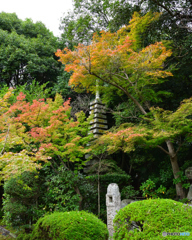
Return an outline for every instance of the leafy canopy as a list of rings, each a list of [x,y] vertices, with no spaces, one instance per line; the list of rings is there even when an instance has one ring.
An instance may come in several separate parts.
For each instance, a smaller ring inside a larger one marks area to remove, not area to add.
[[[6,13],[2,12],[0,15],[0,79],[1,83],[6,84],[8,87],[13,86],[13,87],[27,83],[30,84],[35,78],[40,84],[47,82],[53,83],[60,72],[60,64],[55,60],[54,53],[58,46],[57,38],[53,36],[53,33],[48,30],[42,22],[33,23],[29,18],[24,21],[20,20],[15,14]]]
[[[159,93],[154,91],[152,85],[164,82],[167,77],[172,76],[171,72],[164,69],[164,63],[167,58],[171,56],[171,50],[167,50],[161,41],[141,49],[141,39],[138,34],[148,27],[150,23],[158,18],[160,14],[156,14],[149,13],[142,17],[135,13],[129,25],[120,29],[115,33],[101,31],[100,34],[95,33],[91,45],[87,46],[79,44],[74,51],[72,51],[66,47],[63,51],[59,50],[56,52],[56,56],[60,57],[60,61],[65,65],[65,71],[72,72],[69,82],[69,84],[77,89],[85,88],[93,92],[96,90],[96,80],[100,78],[100,88],[106,92],[108,91],[106,87],[110,85],[120,92],[119,94],[125,93],[132,100],[133,100],[143,113],[147,113],[139,105],[138,101],[145,102],[151,100],[159,100],[158,95]],[[161,94],[165,94],[167,93],[162,91]]]
[[[71,48],[79,43],[90,44],[92,37],[94,32],[99,32],[102,30],[109,30],[113,32],[116,31],[125,24],[127,24],[129,21],[133,12],[139,10],[137,6],[132,6],[128,1],[124,0],[91,0],[87,1],[81,0],[73,0],[73,11],[67,13],[61,21],[60,28],[63,32],[61,38],[61,40],[66,47],[66,45]]]
[[[154,107],[150,108],[150,113],[142,117],[143,121],[142,121],[136,125],[129,123],[122,124],[119,128],[114,129],[102,136],[98,140],[98,144],[103,146],[104,144],[108,146],[108,150],[111,154],[120,150],[128,153],[135,150],[136,146],[147,148],[154,147],[158,147],[163,149],[160,145],[164,143],[165,141],[178,142],[178,152],[181,146],[181,143],[178,139],[182,136],[184,137],[184,141],[191,141],[191,133],[192,121],[191,117],[192,113],[192,98],[183,100],[180,106],[175,112],[162,109],[158,107]],[[165,152],[169,155],[169,152],[164,149]]]
[[[8,92],[1,101],[1,109],[0,121],[1,125],[0,130],[0,144],[1,154],[0,158],[1,178],[7,179],[15,174],[18,175],[24,171],[32,171],[41,168],[41,164],[44,162],[50,165],[52,160],[56,158],[59,158],[61,162],[74,162],[81,166],[84,154],[85,154],[90,150],[86,144],[92,136],[87,136],[89,121],[86,121],[84,113],[82,112],[76,114],[77,120],[75,121],[70,118],[70,100],[67,100],[63,105],[63,100],[61,96],[57,94],[54,101],[51,99],[43,99],[35,100],[31,103],[25,101],[25,95],[21,92],[17,98],[17,101],[12,106],[8,106],[7,99],[11,93]]]

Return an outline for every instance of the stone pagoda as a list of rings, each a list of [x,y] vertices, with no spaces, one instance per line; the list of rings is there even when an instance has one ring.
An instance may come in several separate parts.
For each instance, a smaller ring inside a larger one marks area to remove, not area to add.
[[[103,134],[108,127],[107,122],[106,110],[104,104],[103,105],[100,99],[99,91],[98,86],[98,80],[97,82],[97,86],[96,97],[94,101],[90,102],[90,110],[89,114],[94,114],[93,120],[90,123],[90,133],[93,133],[94,137],[96,138]]]
[[[90,109],[89,114],[93,114],[93,120],[91,120],[90,125],[90,130],[88,134],[93,133],[94,139],[102,135],[108,128],[107,121],[106,110],[104,104],[102,104],[99,94],[99,92],[98,88],[97,88],[95,100],[91,101],[90,104]],[[88,168],[95,162],[94,158],[86,163],[86,167]],[[86,153],[85,157],[87,160],[90,156],[91,155],[87,154]],[[98,80],[97,82],[97,87],[98,85]]]
[[[95,100],[90,103],[90,114],[94,114],[93,120],[91,120],[90,125],[90,133],[93,133],[95,139],[101,135],[105,132],[106,129],[108,129],[107,120],[106,112],[104,104],[102,104],[101,100],[98,98],[95,99]]]

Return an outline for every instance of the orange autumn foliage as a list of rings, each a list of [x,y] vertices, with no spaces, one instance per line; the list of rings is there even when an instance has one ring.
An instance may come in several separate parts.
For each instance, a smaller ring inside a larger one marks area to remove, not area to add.
[[[130,94],[134,91],[141,95],[144,87],[148,85],[157,84],[163,82],[166,77],[172,76],[171,72],[163,68],[165,60],[172,55],[171,50],[167,50],[163,43],[159,42],[150,45],[142,49],[136,49],[136,47],[138,40],[133,38],[137,36],[138,28],[137,30],[138,24],[142,24],[141,17],[134,15],[132,20],[128,26],[122,28],[118,31],[114,33],[102,31],[99,34],[95,33],[91,44],[87,46],[80,44],[73,51],[67,48],[62,51],[57,49],[56,55],[63,64],[65,64],[65,71],[72,73],[68,84],[77,89],[85,88],[94,92],[95,91],[96,81],[98,79],[121,90],[130,98]],[[149,20],[149,14],[148,16],[142,18],[145,24],[148,25],[148,21],[152,21],[158,17],[151,16]],[[126,32],[129,27],[131,29],[130,33]]]
[[[18,175],[25,171],[33,171],[42,167],[43,164],[51,164],[52,159],[58,158],[63,162],[74,162],[78,165],[82,164],[84,155],[91,150],[86,145],[91,136],[87,136],[89,122],[85,120],[85,116],[82,112],[78,114],[76,122],[70,116],[70,100],[67,100],[64,104],[62,98],[58,93],[56,96],[54,101],[51,99],[45,99],[33,100],[33,103],[26,102],[24,93],[20,93],[16,102],[11,106],[6,105],[7,94],[1,101],[3,106],[7,106],[0,116],[1,127],[0,138],[0,147],[1,151],[0,160],[0,168],[1,166],[0,178],[5,180],[14,175]]]

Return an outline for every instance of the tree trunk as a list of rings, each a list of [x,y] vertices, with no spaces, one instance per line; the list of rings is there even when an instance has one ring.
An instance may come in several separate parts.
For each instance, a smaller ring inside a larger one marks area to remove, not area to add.
[[[98,172],[98,216],[100,219],[100,177]]]
[[[74,186],[75,193],[76,192],[79,196],[79,210],[81,211],[82,210],[82,206],[83,198],[78,187],[76,186]]]
[[[177,155],[174,149],[173,143],[169,140],[166,141],[166,142],[168,149],[171,163],[174,177],[176,180],[179,176],[179,174],[178,174],[180,170],[179,167],[177,157]],[[182,183],[181,182],[176,184],[176,191],[177,197],[179,197],[181,199],[185,198],[185,194],[184,190],[182,186]]]
[[[98,216],[100,219],[100,176],[101,162],[101,155],[99,159],[98,174]]]

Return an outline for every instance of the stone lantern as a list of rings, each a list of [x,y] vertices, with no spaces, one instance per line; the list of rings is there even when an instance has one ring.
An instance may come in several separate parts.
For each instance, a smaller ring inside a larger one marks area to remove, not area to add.
[[[121,196],[120,194],[118,185],[116,183],[112,183],[108,185],[106,197],[107,216],[107,225],[109,233],[109,236],[112,237],[114,232],[113,221],[114,218],[117,213],[121,208]]]

